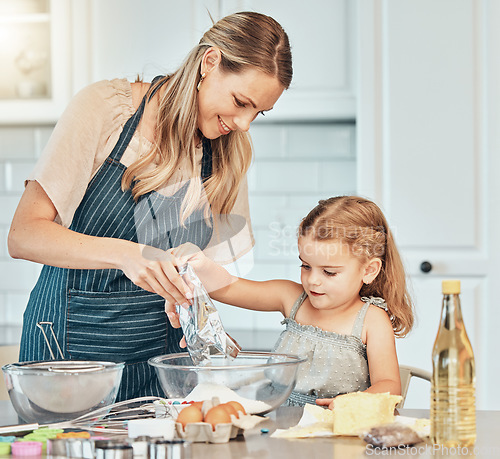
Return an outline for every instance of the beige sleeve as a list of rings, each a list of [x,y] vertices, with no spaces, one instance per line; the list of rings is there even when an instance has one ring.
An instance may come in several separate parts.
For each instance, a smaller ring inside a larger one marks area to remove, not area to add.
[[[230,214],[221,216],[215,220],[213,236],[208,246],[203,252],[218,264],[228,264],[233,262],[251,250],[255,243],[251,223],[248,198],[248,187],[246,176],[242,182],[233,210]]]
[[[124,123],[133,111],[130,84],[125,80],[114,80],[95,83],[83,89],[73,98],[59,120],[38,162],[27,180],[35,180],[40,184],[53,203],[58,213],[56,221],[69,228],[75,212],[85,193],[92,176],[110,153],[119,136]]]

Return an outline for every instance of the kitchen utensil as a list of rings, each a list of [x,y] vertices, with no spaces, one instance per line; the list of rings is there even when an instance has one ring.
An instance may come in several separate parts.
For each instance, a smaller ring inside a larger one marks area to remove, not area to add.
[[[132,445],[123,442],[115,441],[99,441],[95,443],[95,455],[96,459],[133,459],[133,449]]]
[[[42,452],[42,442],[34,442],[30,441],[26,442],[17,441],[11,444],[11,452],[12,456],[36,456],[40,457]]]
[[[137,437],[131,439],[129,434],[129,439],[127,439],[127,443],[131,445],[133,449],[133,453],[134,459],[149,459],[149,449],[151,441],[153,440],[151,436],[144,435]]]
[[[64,360],[63,354],[55,335],[51,322],[38,322],[37,326],[42,332],[52,357],[55,357],[43,326],[48,326],[57,347],[58,352],[62,360],[20,362],[6,365],[2,367],[8,393],[15,410],[25,422],[50,423],[70,420],[78,417],[97,408],[111,404],[115,401],[121,380],[124,363],[96,361]]]
[[[52,428],[78,428],[93,432],[112,434],[127,434],[127,424],[129,420],[144,418],[154,418],[156,415],[157,408],[154,404],[155,401],[165,400],[155,396],[146,396],[119,402],[94,410],[74,419],[67,421],[48,424],[43,425],[38,423],[0,427],[0,434],[5,434],[22,432],[34,430],[41,427]]]
[[[41,331],[45,340],[50,353],[53,360],[57,359],[56,358],[53,352],[48,338],[44,329],[43,325],[47,325],[49,327],[50,331],[55,343],[59,354],[61,359],[65,360],[64,359],[63,353],[58,342],[57,338],[53,329],[53,323],[51,322],[45,321],[41,321],[36,324],[36,325]]]
[[[110,362],[71,361],[26,362],[10,364],[3,367],[10,398],[14,407],[21,418],[28,422],[54,422],[68,420],[79,416],[100,406],[108,405],[114,401],[119,387],[124,364],[117,364]]]
[[[191,444],[183,440],[167,440],[159,439],[150,443],[149,452],[149,457],[152,459],[183,459],[191,457]]]
[[[307,357],[301,357],[294,355],[265,352],[240,352],[236,358],[229,359],[221,355],[211,355],[210,360],[210,365],[195,365],[188,353],[167,354],[151,358],[148,363],[154,367],[167,398],[199,401],[211,399],[213,395],[218,397],[222,403],[232,400],[240,402],[249,414],[264,414],[276,408],[286,400],[295,386],[298,366],[307,361]]]

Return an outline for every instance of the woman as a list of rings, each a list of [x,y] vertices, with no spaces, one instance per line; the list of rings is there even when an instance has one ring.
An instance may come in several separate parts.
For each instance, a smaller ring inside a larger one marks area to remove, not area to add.
[[[166,312],[176,328],[175,304],[189,303],[189,294],[165,250],[189,241],[205,249],[219,262],[230,262],[250,249],[254,242],[248,220],[248,207],[245,176],[251,160],[251,147],[247,130],[258,114],[272,108],[292,78],[291,53],[287,35],[276,21],[262,14],[243,12],[225,17],[207,31],[179,69],[171,75],[156,78],[151,84],[121,80],[103,81],[86,87],[75,97],[59,121],[39,162],[29,179],[13,219],[8,241],[11,256],[45,264],[31,296],[24,316],[20,361],[49,359],[48,349],[36,324],[42,321],[51,322],[65,357],[75,359],[123,361],[127,363],[117,401],[144,395],[164,395],[155,375],[146,362],[151,356],[178,351],[182,332],[165,321]]]

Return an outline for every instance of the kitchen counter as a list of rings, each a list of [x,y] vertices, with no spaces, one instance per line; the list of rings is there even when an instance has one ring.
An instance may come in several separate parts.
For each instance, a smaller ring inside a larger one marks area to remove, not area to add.
[[[193,443],[192,448],[192,458],[215,459],[244,458],[274,459],[298,457],[303,458],[365,458],[371,455],[376,456],[389,455],[388,451],[376,450],[369,447],[361,439],[354,437],[320,438],[308,439],[286,439],[270,438],[271,433],[277,428],[287,428],[296,424],[302,415],[302,408],[282,407],[269,415],[267,420],[261,423],[254,429],[246,431],[244,435],[223,444]],[[465,456],[487,458],[500,458],[500,446],[498,442],[498,427],[500,423],[500,411],[477,411],[477,442],[474,450],[463,448],[459,451],[440,449],[436,450],[429,442],[421,443],[404,450],[393,450],[392,455],[398,456],[407,455],[415,457],[426,458],[445,456]],[[17,416],[9,401],[0,401],[0,425],[11,425],[17,423]],[[406,410],[402,409],[401,414],[406,416],[417,417],[429,417],[428,410]],[[270,429],[268,434],[261,433],[262,428]]]

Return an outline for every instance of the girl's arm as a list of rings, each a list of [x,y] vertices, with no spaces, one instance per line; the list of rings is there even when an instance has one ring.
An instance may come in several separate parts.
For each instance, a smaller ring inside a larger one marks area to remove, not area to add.
[[[371,385],[365,392],[379,393],[388,392],[394,395],[401,395],[401,384],[399,372],[399,366],[396,352],[395,337],[391,322],[387,313],[383,310],[377,307],[371,306],[368,311],[366,318],[366,341],[368,362]]]
[[[78,233],[53,222],[58,212],[51,200],[37,181],[29,181],[26,187],[12,221],[8,239],[9,252],[11,256],[53,266],[74,269],[120,269],[134,283],[145,290],[159,294],[175,309],[175,303],[183,303],[187,302],[186,294],[189,290],[180,277],[166,251],[120,239],[95,237]]]
[[[395,337],[391,322],[386,312],[380,308],[372,306],[368,310],[365,321],[367,354],[371,386],[365,391],[372,393],[381,393],[388,392],[394,395],[401,395],[401,384],[395,344]],[[317,405],[327,406],[331,409],[334,409],[334,398],[316,399]]]
[[[302,290],[300,284],[286,280],[254,281],[233,276],[225,269],[210,259],[197,247],[192,244],[186,243],[171,251],[178,266],[188,262],[193,268],[211,297],[217,301],[246,309],[261,311],[279,311],[284,315],[288,314],[284,305],[291,306]]]
[[[233,276],[233,282],[226,286],[209,294],[211,297],[218,301],[235,306],[256,311],[278,311],[287,317],[288,311],[286,305],[290,306],[303,289],[291,281],[285,280],[254,281]],[[292,291],[297,293],[290,295]]]

